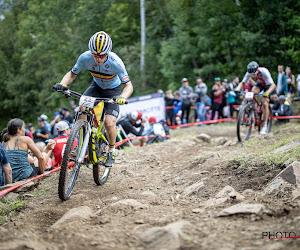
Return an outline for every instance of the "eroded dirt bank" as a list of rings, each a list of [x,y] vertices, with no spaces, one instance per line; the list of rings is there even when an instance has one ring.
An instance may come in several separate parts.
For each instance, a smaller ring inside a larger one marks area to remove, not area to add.
[[[290,239],[270,240],[266,237],[262,239],[262,232],[296,232],[300,235],[299,201],[291,194],[296,188],[291,185],[267,194],[263,191],[266,186],[288,163],[285,164],[274,156],[268,156],[268,152],[289,142],[299,133],[299,127],[296,123],[274,128],[273,134],[262,137],[252,136],[251,140],[242,144],[235,142],[235,123],[230,124],[188,128],[172,131],[172,140],[142,148],[127,149],[119,152],[116,164],[107,183],[100,187],[93,184],[92,169],[83,167],[74,191],[69,201],[61,203],[57,194],[57,173],[41,181],[40,185],[30,193],[32,197],[22,197],[26,204],[18,213],[14,213],[10,220],[0,227],[0,249],[116,249],[281,249],[300,249],[300,239]],[[239,204],[235,209],[251,209],[250,213],[236,213],[229,216],[230,210],[223,210]],[[201,132],[211,136],[208,142],[197,137]],[[296,151],[291,160],[297,160],[298,155]]]

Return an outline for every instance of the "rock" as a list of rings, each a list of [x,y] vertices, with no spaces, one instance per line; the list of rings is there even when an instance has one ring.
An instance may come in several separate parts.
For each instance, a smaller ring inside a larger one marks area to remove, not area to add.
[[[294,149],[295,148],[299,146],[300,146],[300,139],[296,139],[298,140],[295,140],[276,149],[270,152],[269,154],[275,154],[287,152]]]
[[[274,190],[278,190],[282,187],[285,186],[285,183],[289,183],[295,185],[300,183],[300,162],[296,161],[294,161],[294,162],[279,173],[267,186],[264,190],[264,193],[269,194],[273,192]]]
[[[75,208],[74,208],[70,210],[66,213],[57,221],[49,228],[57,228],[62,224],[68,221],[76,218],[77,220],[78,218],[87,219],[94,215],[93,214],[92,210],[87,206],[83,206]]]
[[[251,189],[247,189],[245,190],[244,190],[242,194],[244,195],[242,196],[253,196],[255,193],[256,192]]]
[[[183,220],[184,221],[180,221],[173,223],[166,225],[168,226],[162,227],[157,227],[151,228],[140,234],[140,238],[144,246],[149,249],[179,249],[181,246],[180,237],[184,236],[182,229],[185,227],[191,226],[192,225],[188,222]]]
[[[226,186],[222,189],[222,190],[217,193],[215,197],[218,198],[227,197],[233,199],[239,200],[243,200],[244,198],[244,196],[240,194],[232,187],[228,185]]]
[[[24,181],[19,181],[14,183],[13,183],[5,185],[6,186],[0,186],[0,191],[1,191],[14,186],[19,184],[23,182]]]
[[[215,143],[220,146],[224,145],[224,144],[229,140],[223,137],[219,137],[215,139]]]
[[[15,193],[9,192],[11,193],[7,193],[5,196],[6,199],[10,201],[14,201],[15,200],[20,196],[16,193]]]
[[[204,183],[201,181],[199,181],[195,183],[185,189],[182,194],[185,196],[189,196],[193,194],[193,193],[197,193],[198,192],[200,188],[204,186]]]
[[[293,200],[297,200],[295,199],[299,200],[300,198],[300,187],[297,187],[296,189],[292,191],[293,199]]]
[[[220,212],[218,216],[228,216],[238,214],[258,214],[260,215],[267,211],[267,210],[263,204],[250,204],[240,203],[224,209]]]
[[[212,137],[207,134],[202,133],[198,135],[197,134],[196,138],[203,141],[204,142],[210,143],[211,139],[211,138]]]
[[[230,146],[233,141],[229,140],[222,146]]]
[[[197,209],[193,209],[192,212],[195,213],[201,213],[203,210],[199,208],[195,208]]]
[[[144,209],[142,208],[146,208],[148,207],[144,204],[143,204],[136,200],[132,199],[124,199],[126,200],[121,200],[117,202],[112,204],[111,206],[117,206],[121,205],[128,206],[135,208]]]
[[[35,183],[32,181],[28,183],[27,183],[24,185],[18,188],[17,188],[15,192],[25,192],[30,190],[38,186],[39,184],[39,182]]]
[[[157,196],[154,192],[150,191],[145,191],[141,193],[141,194],[145,196],[156,197]]]
[[[211,198],[204,203],[204,207],[211,207],[219,205],[226,202],[228,199],[228,197],[224,197],[222,198]]]

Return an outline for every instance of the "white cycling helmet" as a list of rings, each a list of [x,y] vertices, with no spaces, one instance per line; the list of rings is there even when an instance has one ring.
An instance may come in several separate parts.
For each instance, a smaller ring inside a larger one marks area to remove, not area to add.
[[[94,54],[102,55],[106,55],[107,54],[111,51],[112,47],[112,41],[109,35],[103,31],[101,31],[96,33],[90,38],[88,46],[90,51]]]

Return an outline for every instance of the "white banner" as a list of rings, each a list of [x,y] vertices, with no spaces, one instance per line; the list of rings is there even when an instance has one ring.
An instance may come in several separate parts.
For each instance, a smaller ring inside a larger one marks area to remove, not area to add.
[[[126,115],[134,111],[138,111],[148,118],[152,116],[154,116],[158,122],[159,121],[166,118],[165,117],[165,103],[164,99],[163,94],[159,93],[155,93],[153,94],[152,94],[130,98],[128,99],[129,103],[125,105],[120,105],[120,111],[119,118],[122,116]]]

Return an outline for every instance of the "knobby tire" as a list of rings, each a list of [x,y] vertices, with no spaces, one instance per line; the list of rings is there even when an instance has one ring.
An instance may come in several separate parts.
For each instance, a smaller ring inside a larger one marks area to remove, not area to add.
[[[237,133],[238,141],[242,142],[240,141],[248,140],[251,134],[252,127],[253,123],[253,110],[251,109],[249,104],[245,104],[241,106],[240,109],[237,121]],[[246,113],[247,114],[248,114],[249,119],[250,119],[248,128],[246,136],[243,138],[242,136],[241,127],[244,126],[242,123],[244,119]]]
[[[73,149],[74,142],[77,138],[79,144],[81,140],[82,144],[86,133],[87,122],[83,120],[78,120],[74,125],[68,138],[62,160],[61,168],[60,170],[58,190],[59,198],[64,201],[68,200],[72,192],[77,180],[79,172],[80,167],[80,163],[78,163],[78,159],[81,152],[79,145],[78,146]],[[70,178],[68,181],[68,171],[70,159],[74,162],[73,170],[71,174],[69,172]],[[72,152],[77,155],[75,157],[71,155]],[[79,132],[82,128],[82,133]]]

